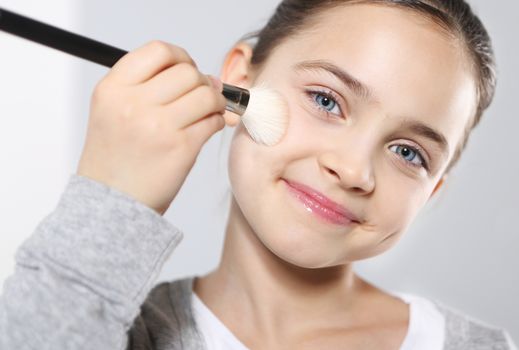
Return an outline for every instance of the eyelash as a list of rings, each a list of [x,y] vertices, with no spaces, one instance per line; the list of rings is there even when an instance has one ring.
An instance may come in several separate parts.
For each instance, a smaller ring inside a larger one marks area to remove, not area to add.
[[[334,118],[340,115],[333,113],[314,103],[317,102],[313,99],[317,96],[321,96],[326,98],[332,101],[337,105],[341,112],[341,117],[343,109],[341,105],[338,101],[340,101],[340,97],[330,90],[314,90],[310,89],[305,91],[311,102],[316,106],[318,110],[322,113],[328,118]]]
[[[424,152],[422,151],[417,147],[412,146],[405,144],[398,144],[390,146],[392,147],[397,146],[409,149],[412,151],[416,153],[421,160],[421,164],[417,164],[407,160],[402,157],[398,157],[400,161],[404,162],[410,166],[416,168],[421,168],[423,167],[428,173],[429,171],[429,166],[423,155]]]
[[[338,102],[340,99],[333,91],[327,90],[318,90],[308,89],[306,91],[306,95],[317,110],[325,115],[327,119],[331,119],[335,118],[339,116],[338,114],[332,113],[316,103],[315,98],[317,96],[321,96],[326,98],[332,101],[338,107],[341,112],[342,117],[342,108],[340,103]],[[421,164],[417,164],[407,160],[401,157],[398,157],[400,162],[401,161],[414,168],[423,168],[429,172],[429,166],[427,161],[423,154],[426,153],[419,147],[412,146],[405,144],[397,144],[390,147],[397,146],[403,146],[408,149],[416,153],[421,160]]]

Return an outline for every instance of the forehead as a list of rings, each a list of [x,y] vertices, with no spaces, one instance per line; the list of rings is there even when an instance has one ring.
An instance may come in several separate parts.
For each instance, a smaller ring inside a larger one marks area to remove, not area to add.
[[[279,78],[291,72],[297,63],[312,60],[328,60],[342,68],[369,87],[373,92],[373,99],[371,103],[378,105],[388,117],[402,117],[420,120],[442,131],[451,145],[457,144],[461,137],[475,106],[475,87],[468,60],[460,43],[429,19],[419,14],[401,8],[369,4],[355,4],[357,5],[338,6],[319,15],[302,31],[287,40],[274,50],[269,60],[274,63],[265,67]]]

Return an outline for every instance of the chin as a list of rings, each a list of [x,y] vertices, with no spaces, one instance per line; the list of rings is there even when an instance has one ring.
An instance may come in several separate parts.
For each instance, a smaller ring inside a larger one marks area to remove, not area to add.
[[[281,231],[268,227],[258,227],[256,235],[266,249],[277,258],[287,263],[301,268],[310,269],[326,268],[343,265],[370,258],[381,254],[388,250],[397,242],[400,235],[391,235],[389,239],[381,240],[380,233],[373,231],[365,231],[358,227],[344,235],[311,229],[302,225],[297,225]]]
[[[314,238],[308,237],[309,232],[303,232],[296,230],[289,230],[282,233],[273,232],[273,235],[267,237],[259,235],[257,236],[262,243],[274,256],[282,261],[300,268],[311,269],[316,269],[334,266],[342,264],[335,258],[341,253],[336,250],[341,248],[336,243],[324,240],[320,240],[316,239],[315,232],[312,234]]]

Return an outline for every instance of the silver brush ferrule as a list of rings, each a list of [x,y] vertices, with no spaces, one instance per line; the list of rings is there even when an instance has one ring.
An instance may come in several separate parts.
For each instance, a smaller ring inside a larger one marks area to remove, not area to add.
[[[230,111],[237,114],[241,116],[244,114],[249,102],[250,94],[249,90],[234,86],[223,83],[223,89],[222,94],[227,98],[226,110]]]

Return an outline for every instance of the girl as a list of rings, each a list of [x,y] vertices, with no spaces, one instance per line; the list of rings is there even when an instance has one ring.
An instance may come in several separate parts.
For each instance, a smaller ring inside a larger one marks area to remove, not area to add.
[[[93,93],[87,138],[76,174],[72,176],[56,210],[40,224],[35,233],[17,252],[17,272],[7,280],[1,302],[0,345],[2,349],[381,349],[513,349],[507,332],[456,312],[439,303],[417,296],[392,294],[368,283],[353,272],[353,262],[381,254],[395,245],[419,211],[443,183],[462,152],[469,135],[492,100],[495,87],[495,66],[490,40],[480,21],[463,0],[284,0],[259,34],[255,45],[240,42],[228,52],[220,79],[245,88],[266,82],[286,98],[289,126],[281,142],[271,148],[254,143],[236,117],[225,112],[220,80],[202,75],[183,48],[154,41],[124,56],[102,80]],[[178,193],[203,144],[226,125],[236,126],[229,155],[229,172],[232,194],[223,253],[219,267],[205,276],[194,276],[153,286],[162,265],[183,237],[183,233],[161,217]]]

